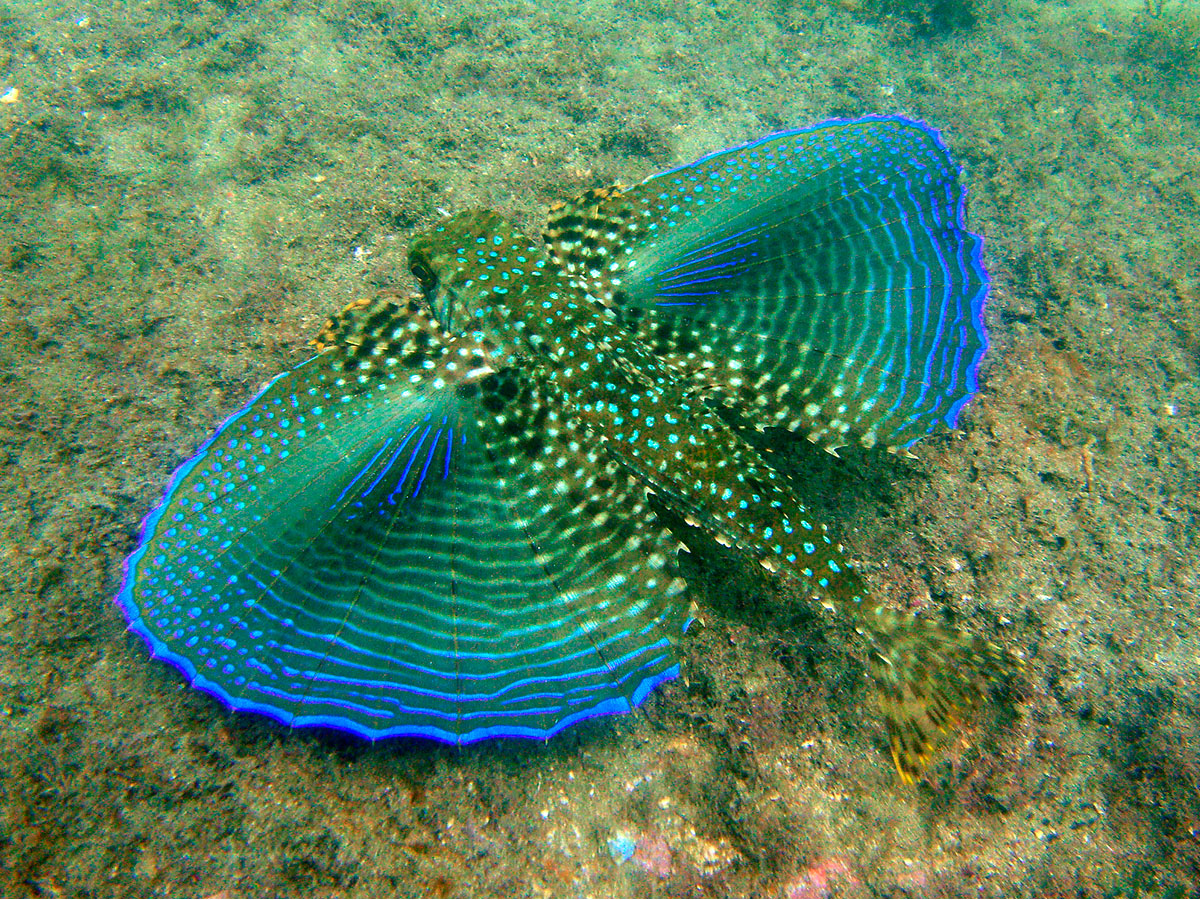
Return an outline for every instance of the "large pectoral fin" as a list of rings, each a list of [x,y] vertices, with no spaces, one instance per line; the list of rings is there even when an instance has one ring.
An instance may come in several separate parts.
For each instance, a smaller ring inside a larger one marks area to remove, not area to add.
[[[585,442],[559,420],[556,399],[526,372],[491,372],[482,351],[447,338],[413,313],[375,311],[369,334],[339,331],[336,346],[279,378],[225,424],[175,475],[161,505],[148,517],[118,600],[135,632],[193,683],[235,709],[258,711],[290,725],[328,725],[368,736],[415,735],[462,743],[493,736],[545,737],[585,717],[633,709],[656,684],[678,672],[673,646],[686,624],[681,581],[674,572],[674,542],[654,518],[641,486],[611,463],[590,455]]]
[[[957,167],[939,136],[923,124],[893,117],[828,122],[813,128],[777,134],[653,177],[634,188],[592,192],[554,213],[545,234],[556,259],[598,300],[608,305],[668,360],[695,379],[714,398],[738,407],[756,424],[785,426],[830,447],[857,441],[869,446],[905,447],[937,428],[953,427],[962,408],[978,390],[977,371],[987,343],[982,310],[989,282],[981,260],[982,240],[966,229],[965,192]]]

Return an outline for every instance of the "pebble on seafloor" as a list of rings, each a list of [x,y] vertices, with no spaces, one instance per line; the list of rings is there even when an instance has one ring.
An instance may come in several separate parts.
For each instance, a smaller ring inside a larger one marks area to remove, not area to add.
[[[636,849],[636,843],[634,838],[627,829],[616,829],[607,841],[609,851],[614,861],[619,864],[626,862],[633,857]]]

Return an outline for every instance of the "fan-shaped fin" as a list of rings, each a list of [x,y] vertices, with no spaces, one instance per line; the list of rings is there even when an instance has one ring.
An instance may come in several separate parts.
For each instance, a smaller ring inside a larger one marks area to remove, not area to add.
[[[867,118],[779,134],[651,178],[634,188],[591,192],[554,212],[545,236],[561,266],[597,300],[615,308],[675,366],[689,373],[717,400],[737,406],[761,425],[783,425],[833,448],[855,439],[867,445],[907,446],[939,426],[954,426],[961,409],[977,390],[977,369],[987,343],[982,313],[988,282],[981,260],[981,239],[966,230],[960,173],[938,135],[924,125],[899,118]]]
[[[677,670],[672,646],[687,624],[672,538],[655,520],[641,486],[595,454],[558,419],[556,395],[518,370],[492,371],[485,348],[447,336],[416,310],[377,303],[356,305],[331,321],[320,338],[328,350],[272,382],[176,472],[164,501],[148,518],[117,602],[156,655],[177,665],[193,683],[236,709],[252,709],[293,725],[331,725],[367,736],[418,735],[462,743],[493,736],[545,737],[585,717],[629,710]]]

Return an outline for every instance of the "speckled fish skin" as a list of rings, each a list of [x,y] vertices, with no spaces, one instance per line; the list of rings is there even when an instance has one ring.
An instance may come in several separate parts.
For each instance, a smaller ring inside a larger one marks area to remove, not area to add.
[[[358,301],[330,319],[316,341],[318,356],[274,380],[177,471],[161,503],[146,520],[117,602],[152,651],[232,709],[255,711],[288,724],[337,727],[372,739],[409,734],[460,744],[496,737],[546,738],[583,719],[632,710],[659,684],[678,675],[676,647],[691,618],[675,557],[679,541],[657,518],[649,497],[847,620],[865,641],[897,768],[906,780],[921,770],[938,736],[1013,664],[994,644],[877,604],[836,538],[719,409],[734,407],[758,427],[782,425],[830,449],[849,440],[896,449],[950,425],[977,389],[976,370],[987,344],[981,311],[987,287],[978,237],[966,231],[959,173],[937,135],[916,122],[879,118],[825,124],[728,150],[628,189],[595,190],[553,212],[543,243],[522,236],[493,211],[462,212],[414,238],[409,255],[422,299]]]
[[[581,430],[593,440],[593,463],[606,456],[617,461],[652,493],[724,544],[752,554],[770,572],[786,571],[802,581],[813,597],[838,596],[860,605],[864,598],[842,546],[833,542],[826,527],[807,520],[805,507],[789,492],[777,472],[720,417],[714,408],[637,338],[620,328],[610,310],[589,300],[575,281],[559,274],[544,248],[531,244],[493,213],[472,211],[454,217],[413,241],[410,256],[432,306],[454,325],[460,318],[474,324],[473,337],[490,345],[492,365],[526,367],[561,393],[563,408],[549,414],[547,433],[561,423],[573,434]],[[504,269],[520,256],[529,271],[517,279]]]

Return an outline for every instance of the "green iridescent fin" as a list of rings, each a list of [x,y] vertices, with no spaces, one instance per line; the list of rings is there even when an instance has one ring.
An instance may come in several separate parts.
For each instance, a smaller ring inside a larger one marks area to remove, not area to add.
[[[558,419],[558,397],[516,369],[492,371],[486,348],[446,335],[414,306],[406,309],[385,302],[357,304],[330,321],[318,341],[324,352],[276,380],[222,428],[176,475],[160,507],[148,518],[118,601],[150,648],[233,709],[252,709],[292,725],[332,725],[372,738],[416,734],[459,744],[494,736],[546,737],[585,717],[629,710],[678,669],[673,648],[688,620],[673,538],[656,521],[642,487]]]
[[[690,373],[716,400],[737,406],[760,426],[783,425],[831,448],[856,440],[868,446],[905,447],[938,428],[954,426],[961,409],[977,391],[977,369],[987,344],[982,312],[988,282],[980,259],[982,240],[966,230],[960,173],[938,135],[924,125],[897,118],[869,118],[779,134],[654,177],[633,188],[592,192],[554,212],[545,236],[559,264],[596,300],[622,312],[641,336],[653,339],[669,363]]]

